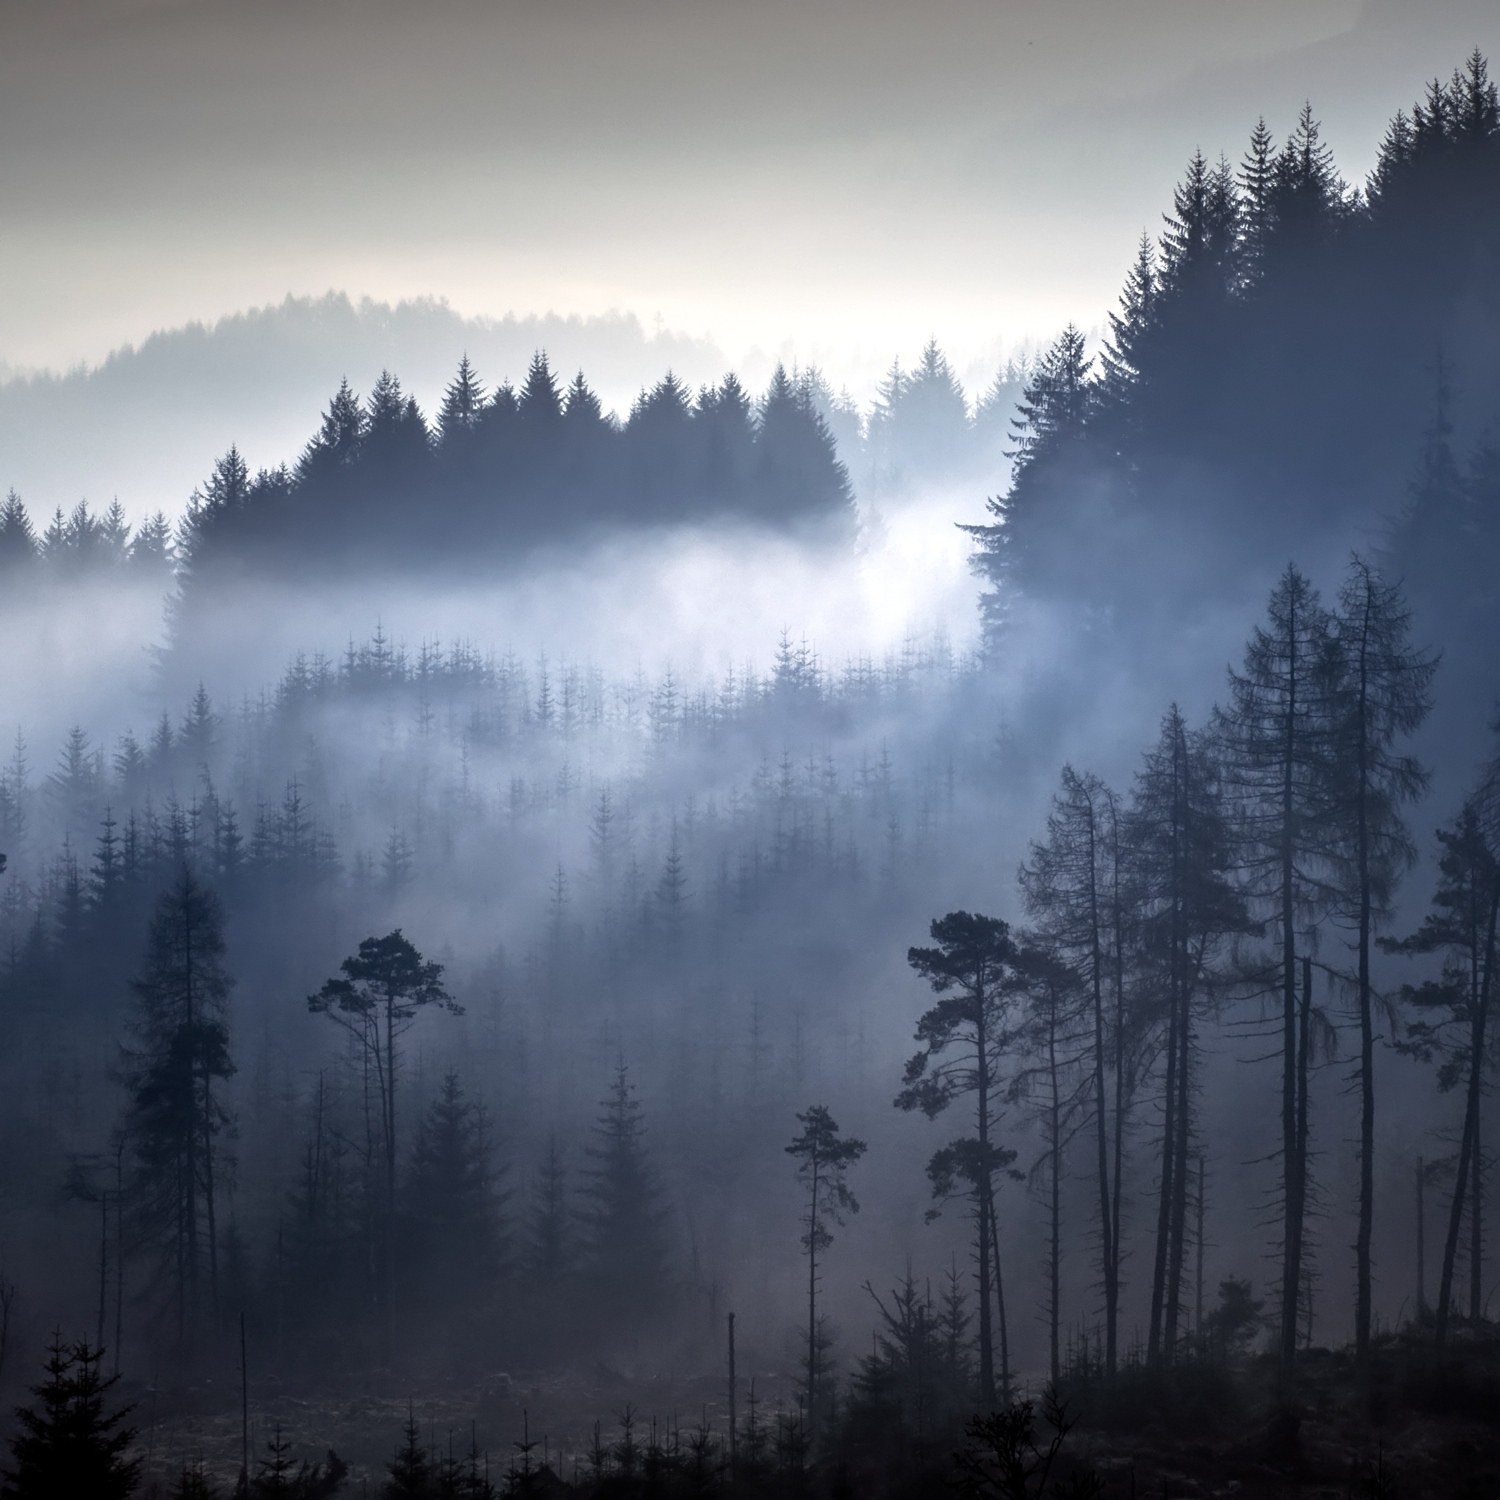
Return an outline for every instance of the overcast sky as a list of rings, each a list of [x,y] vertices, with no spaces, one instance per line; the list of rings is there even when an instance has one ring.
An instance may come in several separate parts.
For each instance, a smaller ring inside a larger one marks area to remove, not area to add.
[[[626,310],[717,341],[732,361],[753,347],[814,357],[853,380],[933,333],[970,366],[1019,341],[1103,317],[1142,229],[1153,228],[1193,146],[1236,156],[1261,110],[1279,136],[1310,96],[1348,176],[1363,175],[1386,117],[1476,44],[1500,54],[1500,5],[1493,0],[758,0],[8,0],[0,8],[0,361],[58,367],[164,326],[331,287],[387,299],[433,293],[466,313]]]

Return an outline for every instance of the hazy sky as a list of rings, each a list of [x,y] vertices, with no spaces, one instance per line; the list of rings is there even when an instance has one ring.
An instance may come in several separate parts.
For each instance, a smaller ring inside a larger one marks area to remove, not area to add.
[[[1157,217],[1192,147],[1237,155],[1259,111],[1280,134],[1310,95],[1347,174],[1363,174],[1386,116],[1475,44],[1500,53],[1500,6],[1489,0],[738,0],[8,0],[0,9],[0,361],[57,367],[166,325],[330,287],[387,298],[435,293],[466,313],[624,309],[717,339],[728,355],[786,348],[854,378],[933,332],[965,363],[1074,319],[1095,324],[1113,298],[1137,235]]]

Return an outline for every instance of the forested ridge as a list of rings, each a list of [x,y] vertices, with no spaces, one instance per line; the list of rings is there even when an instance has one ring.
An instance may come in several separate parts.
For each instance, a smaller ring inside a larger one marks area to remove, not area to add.
[[[1339,182],[1309,110],[1281,149],[1260,129],[1241,169],[1194,160],[1161,246],[1145,245],[1097,375],[1072,329],[1023,378],[1012,487],[977,534],[988,629],[972,653],[925,635],[881,656],[830,660],[787,630],[761,664],[646,672],[375,633],[334,656],[299,652],[265,688],[230,701],[202,685],[140,732],[13,747],[0,777],[0,1381],[19,1383],[53,1343],[12,1445],[12,1491],[37,1495],[82,1454],[103,1493],[331,1495],[360,1474],[391,1496],[991,1496],[999,1500],[1114,1500],[1141,1493],[1487,1493],[1500,1466],[1492,1229],[1500,900],[1500,746],[1487,722],[1488,448],[1461,459],[1455,393],[1483,389],[1500,108],[1479,55],[1391,126],[1374,179],[1357,195]],[[472,548],[592,525],[609,494],[652,526],[727,514],[849,539],[852,500],[814,377],[780,374],[758,407],[732,381],[693,399],[668,379],[618,429],[537,359],[520,396],[486,398],[463,366],[433,436],[392,378],[365,404],[341,390],[297,470],[253,477],[231,451],[181,527],[61,512],[39,544],[18,500],[0,518],[24,568],[122,568],[175,582],[177,628],[208,617],[230,572],[442,557],[406,499],[424,494]],[[1253,622],[1193,705],[1153,688],[1149,736],[1042,683],[1026,655],[1038,605],[1064,605],[1097,679],[1154,639],[1130,623],[1262,578]],[[872,485],[985,461],[1014,369],[973,413],[934,344],[911,374],[894,369],[858,451]],[[1015,716],[1049,690],[1081,746]],[[601,466],[578,480],[563,433],[593,432]],[[1463,722],[1463,741],[1434,743],[1434,722]],[[351,549],[368,504],[372,552]]]
[[[1485,59],[1476,51],[1448,82],[1434,81],[1420,102],[1392,118],[1369,181],[1357,189],[1342,179],[1310,105],[1280,143],[1261,120],[1238,163],[1195,153],[1158,237],[1145,235],[1098,353],[1071,327],[1044,355],[1023,400],[1014,484],[992,503],[994,523],[978,532],[993,629],[1000,629],[1014,593],[1085,602],[1102,619],[1115,609],[1130,621],[1207,600],[1286,560],[1379,541],[1411,581],[1420,608],[1449,609],[1448,571],[1492,572],[1497,549],[1491,426],[1500,410],[1500,378],[1494,357],[1500,308],[1496,213],[1500,198],[1500,107]],[[1471,609],[1485,610],[1489,589],[1463,591]]]

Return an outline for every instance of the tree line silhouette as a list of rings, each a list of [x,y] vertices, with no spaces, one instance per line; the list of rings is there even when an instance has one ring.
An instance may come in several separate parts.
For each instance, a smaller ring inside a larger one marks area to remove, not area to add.
[[[1473,625],[1491,591],[1450,591],[1445,580],[1483,572],[1495,557],[1492,444],[1480,438],[1467,476],[1446,454],[1453,437],[1451,387],[1462,380],[1476,432],[1500,409],[1491,351],[1499,311],[1491,258],[1500,167],[1500,101],[1478,50],[1447,82],[1435,80],[1420,103],[1391,120],[1368,182],[1353,189],[1341,178],[1309,106],[1279,148],[1262,120],[1238,165],[1194,154],[1159,237],[1144,236],[1101,350],[1092,355],[1081,331],[1070,326],[1036,362],[1018,409],[1011,487],[991,502],[992,523],[974,529],[992,635],[1001,632],[1017,591],[1035,598],[1085,598],[1097,617],[1112,608],[1142,622],[1163,594],[1189,608],[1293,554],[1340,541],[1354,524],[1388,533],[1388,555],[1410,571],[1415,603],[1445,623],[1455,608]],[[1426,453],[1413,493],[1400,484],[1424,440]]]

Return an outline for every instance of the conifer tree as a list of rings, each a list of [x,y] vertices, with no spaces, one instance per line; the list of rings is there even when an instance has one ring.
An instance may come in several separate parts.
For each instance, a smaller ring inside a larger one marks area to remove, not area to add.
[[[1357,1073],[1360,1102],[1360,1174],[1356,1268],[1355,1348],[1361,1361],[1368,1356],[1372,1314],[1372,1247],[1374,1204],[1374,1076],[1375,998],[1370,963],[1377,925],[1387,920],[1400,878],[1416,857],[1400,809],[1423,791],[1428,775],[1417,760],[1395,748],[1422,725],[1430,708],[1430,686],[1438,658],[1410,644],[1411,616],[1399,585],[1386,582],[1365,559],[1354,557],[1342,586],[1334,619],[1334,646],[1337,653],[1330,788],[1334,811],[1333,847],[1340,919],[1352,932],[1356,971],[1353,977],[1360,1037]]]
[[[798,1161],[797,1175],[807,1195],[804,1214],[802,1244],[808,1260],[808,1317],[806,1351],[806,1408],[809,1427],[816,1432],[822,1414],[820,1380],[823,1363],[817,1307],[819,1256],[833,1245],[830,1225],[844,1225],[847,1215],[858,1212],[858,1202],[846,1184],[847,1169],[868,1149],[864,1141],[843,1137],[825,1105],[814,1105],[796,1116],[803,1129],[784,1150]]]
[[[1283,1365],[1294,1360],[1303,1291],[1309,1147],[1305,1134],[1309,1064],[1298,987],[1300,957],[1312,953],[1318,921],[1327,911],[1331,895],[1326,856],[1333,815],[1328,775],[1334,750],[1334,708],[1329,664],[1331,620],[1308,581],[1289,565],[1270,597],[1266,623],[1256,627],[1246,647],[1242,669],[1229,672],[1230,704],[1216,713],[1215,727],[1242,882],[1264,913],[1276,941],[1276,957],[1259,981],[1281,1000],[1281,1296],[1278,1341]]]
[[[528,1274],[545,1283],[555,1282],[571,1270],[574,1258],[574,1233],[564,1158],[555,1135],[549,1137],[547,1150],[533,1183],[523,1265]]]
[[[1213,984],[1217,959],[1226,937],[1253,929],[1243,898],[1232,883],[1232,853],[1221,800],[1217,765],[1203,736],[1191,732],[1175,704],[1165,716],[1159,738],[1137,776],[1126,826],[1132,881],[1139,904],[1140,950],[1148,984],[1162,997],[1165,1063],[1160,1177],[1147,1354],[1152,1361],[1173,1359],[1179,1330],[1187,1233],[1196,1020]]]
[[[5,1470],[0,1492],[7,1500],[61,1500],[65,1497],[93,1500],[124,1500],[138,1489],[140,1459],[126,1457],[137,1435],[126,1423],[132,1407],[107,1411],[108,1398],[119,1376],[104,1377],[101,1366],[103,1351],[82,1341],[68,1346],[55,1334],[45,1367],[47,1379],[31,1389],[35,1402],[17,1409],[18,1430],[10,1441],[12,1466]]]
[[[1463,1087],[1463,1118],[1434,1318],[1435,1339],[1440,1346],[1446,1341],[1454,1298],[1455,1266],[1465,1211],[1471,1224],[1469,1316],[1476,1324],[1482,1312],[1483,1186],[1482,1099],[1493,1052],[1489,1028],[1497,958],[1497,924],[1500,920],[1500,864],[1489,838],[1489,787],[1466,801],[1454,823],[1436,833],[1441,849],[1438,884],[1430,911],[1418,929],[1404,940],[1381,942],[1388,951],[1412,955],[1440,952],[1445,958],[1439,977],[1403,987],[1402,998],[1415,1013],[1402,1048],[1425,1060],[1437,1062],[1440,1091]]]
[[[447,448],[478,427],[485,403],[483,388],[466,354],[461,359],[454,378],[445,389],[438,413],[437,432],[439,444]]]
[[[594,1165],[584,1173],[583,1206],[579,1217],[586,1231],[590,1268],[602,1287],[616,1299],[625,1296],[643,1309],[652,1307],[663,1290],[667,1267],[666,1215],[658,1176],[646,1150],[643,1112],[623,1060],[617,1064],[614,1080],[593,1130],[594,1143],[585,1154]]]
[[[0,508],[0,570],[19,570],[36,561],[39,551],[37,538],[23,502],[15,490],[11,488]]]
[[[448,1296],[492,1282],[503,1272],[505,1247],[501,1216],[505,1195],[499,1191],[486,1114],[481,1106],[466,1100],[456,1072],[446,1073],[439,1095],[417,1121],[405,1201],[415,1246],[417,1273]]]
[[[149,927],[146,962],[133,985],[138,1010],[126,1052],[128,1095],[125,1128],[135,1162],[133,1195],[139,1235],[156,1251],[158,1274],[173,1310],[179,1339],[195,1332],[207,1292],[209,1311],[217,1316],[219,1257],[217,1208],[225,1171],[217,1145],[230,1119],[216,1089],[235,1072],[229,1049],[227,1002],[233,982],[225,966],[221,910],[216,896],[186,867],[160,899]]]
[[[383,1278],[389,1314],[394,1274],[394,1232],[397,1198],[397,1167],[399,1148],[397,1109],[402,1052],[401,1041],[423,1010],[431,1006],[459,1015],[463,1009],[442,986],[443,965],[427,961],[398,928],[384,937],[362,939],[356,954],[342,960],[340,976],[330,979],[308,1001],[309,1011],[329,1016],[351,1037],[374,1082],[378,1108],[378,1153],[381,1169],[385,1231]]]
[[[980,1399],[993,1404],[996,1394],[993,1308],[1000,1307],[1002,1380],[1008,1397],[1009,1365],[1004,1339],[1004,1305],[1000,1285],[995,1207],[995,1176],[1013,1163],[1017,1152],[997,1145],[995,1135],[1001,1101],[1001,1063],[1015,1041],[1017,1005],[1027,977],[1021,951],[1003,920],[958,910],[931,923],[932,948],[910,948],[907,961],[940,998],[919,1020],[915,1036],[923,1048],[907,1062],[896,1108],[922,1111],[931,1120],[956,1102],[973,1097],[974,1132],[935,1152],[927,1168],[935,1198],[968,1197],[974,1229],[974,1257],[977,1283]]]
[[[1087,994],[1082,1055],[1091,1095],[1102,1285],[1105,1299],[1106,1369],[1112,1376],[1117,1366],[1121,1260],[1121,1202],[1127,1096],[1126,1065],[1126,977],[1129,912],[1119,799],[1101,780],[1066,766],[1049,814],[1046,840],[1034,842],[1020,873],[1021,889],[1039,934],[1078,972]]]

